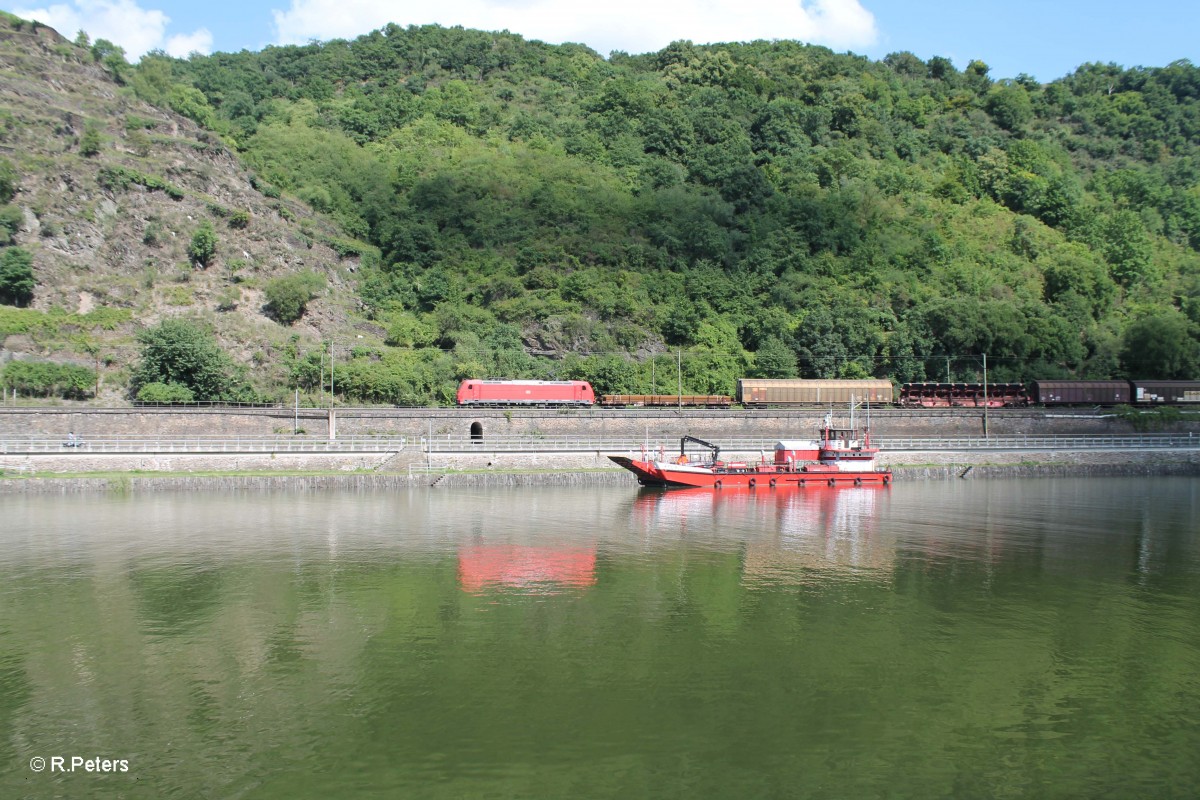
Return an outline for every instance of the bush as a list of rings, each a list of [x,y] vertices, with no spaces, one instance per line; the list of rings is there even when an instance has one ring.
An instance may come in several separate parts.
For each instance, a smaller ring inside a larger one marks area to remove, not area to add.
[[[80,154],[86,157],[98,155],[101,151],[102,139],[98,128],[93,124],[88,124],[80,138]]]
[[[307,271],[274,279],[268,282],[264,289],[264,293],[267,300],[266,307],[268,314],[282,324],[289,325],[303,316],[308,302],[314,298],[324,287],[325,281],[324,277],[311,271]]]
[[[182,386],[188,389],[197,400],[222,400],[233,399],[241,394],[242,388],[233,377],[234,369],[231,359],[219,346],[211,333],[185,320],[169,319],[150,329],[143,331],[138,337],[143,346],[141,362],[135,370],[131,387],[137,396],[148,385],[157,383]]]
[[[22,224],[24,216],[20,208],[14,205],[5,205],[0,207],[0,245],[9,244]]]
[[[147,384],[141,387],[136,396],[138,401],[150,403],[190,403],[196,401],[193,392],[187,387],[177,383],[164,383],[156,382]]]
[[[5,249],[0,257],[0,302],[10,305],[25,306],[32,300],[35,283],[32,267],[32,255],[27,251],[19,247],[11,247]]]
[[[197,263],[203,267],[209,266],[217,251],[218,240],[211,222],[204,220],[194,234],[188,249],[189,256]]]
[[[12,164],[6,159],[0,158],[0,203],[9,203],[15,195],[18,187],[18,175]]]
[[[0,373],[0,384],[23,395],[43,397],[57,396],[67,399],[82,399],[93,393],[96,381],[96,372],[92,369],[75,364],[29,361],[12,361]]]

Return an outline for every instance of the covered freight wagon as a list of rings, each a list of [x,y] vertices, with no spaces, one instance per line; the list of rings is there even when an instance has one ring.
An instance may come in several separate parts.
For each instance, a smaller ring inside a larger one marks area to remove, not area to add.
[[[1032,402],[1043,405],[1112,405],[1130,403],[1132,399],[1131,385],[1129,381],[1112,381],[1043,380],[1031,382]]]
[[[820,379],[739,379],[737,386],[737,400],[745,406],[787,406],[845,404],[853,400],[874,404],[890,404],[894,402],[893,387],[890,381],[873,379],[855,380]]]
[[[1138,380],[1132,382],[1135,403],[1158,404],[1175,404],[1194,403],[1200,406],[1200,381],[1160,380]]]
[[[547,406],[574,405],[592,405],[596,401],[592,386],[586,381],[546,381],[524,380],[469,379],[460,383],[456,400],[459,405],[482,405],[493,406],[516,405]]]

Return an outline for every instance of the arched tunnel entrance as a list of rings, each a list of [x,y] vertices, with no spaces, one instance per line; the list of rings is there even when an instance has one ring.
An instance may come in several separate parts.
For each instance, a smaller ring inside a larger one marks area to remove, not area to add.
[[[477,421],[471,424],[470,429],[470,438],[473,443],[481,443],[483,440],[483,427],[481,422]]]

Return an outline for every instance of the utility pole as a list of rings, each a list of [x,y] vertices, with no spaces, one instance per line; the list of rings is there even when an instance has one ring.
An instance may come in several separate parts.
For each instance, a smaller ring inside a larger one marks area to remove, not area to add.
[[[677,380],[678,402],[680,409],[682,406],[682,388],[681,365],[681,350],[677,350]]]
[[[989,438],[988,427],[988,409],[989,405],[988,401],[987,380],[987,354],[983,353],[983,387],[984,409],[984,431],[985,439]]]

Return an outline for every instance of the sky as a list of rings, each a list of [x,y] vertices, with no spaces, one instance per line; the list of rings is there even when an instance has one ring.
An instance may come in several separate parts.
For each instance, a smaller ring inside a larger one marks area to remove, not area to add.
[[[891,52],[908,51],[925,60],[935,55],[949,58],[960,69],[976,58],[989,65],[993,79],[1012,78],[1024,73],[1045,83],[1071,73],[1079,64],[1110,61],[1123,66],[1163,66],[1183,58],[1200,65],[1200,0],[888,0],[610,0],[601,4],[576,0],[332,0],[28,0],[31,4],[6,7],[13,15],[46,23],[71,40],[80,29],[123,47],[130,62],[156,48],[182,58],[194,51],[203,54],[359,36],[392,22],[403,26],[433,23],[510,32],[551,43],[582,42],[605,56],[616,50],[634,54],[656,51],[680,38],[702,43],[764,39],[793,39],[879,59]]]

